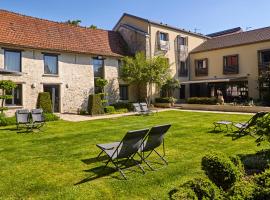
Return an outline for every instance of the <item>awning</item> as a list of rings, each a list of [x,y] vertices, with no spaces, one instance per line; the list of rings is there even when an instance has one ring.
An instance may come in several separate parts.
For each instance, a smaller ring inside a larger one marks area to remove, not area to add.
[[[200,80],[188,81],[180,82],[180,84],[189,84],[204,83],[212,83],[227,82],[242,81],[247,81],[247,77],[232,77],[228,78],[221,78],[205,79]]]
[[[20,72],[9,70],[2,68],[0,68],[0,74],[13,75],[20,75],[23,73]]]

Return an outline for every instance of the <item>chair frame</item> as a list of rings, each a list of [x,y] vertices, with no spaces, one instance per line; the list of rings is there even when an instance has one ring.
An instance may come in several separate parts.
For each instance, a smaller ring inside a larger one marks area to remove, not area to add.
[[[21,110],[16,110],[15,117],[16,115],[16,126],[18,131],[20,127],[20,125],[24,125],[26,127],[27,131],[31,125],[30,116],[31,113],[30,112],[28,109],[19,109]],[[27,122],[20,122],[18,119],[18,115],[27,115]],[[23,113],[20,113],[21,112]]]

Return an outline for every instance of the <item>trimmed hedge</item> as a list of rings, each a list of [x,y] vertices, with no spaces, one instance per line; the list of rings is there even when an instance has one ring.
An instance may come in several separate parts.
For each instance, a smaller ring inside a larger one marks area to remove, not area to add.
[[[209,98],[210,97],[190,97],[192,98],[188,98],[187,101],[188,104],[199,104],[214,105],[218,103],[218,102],[217,98],[213,97]]]
[[[88,109],[88,113],[91,115],[95,115],[104,114],[104,109],[102,104],[101,97],[99,94],[91,94],[90,96],[89,94]]]
[[[116,110],[127,108],[125,109],[128,109],[128,111],[133,111],[134,109],[133,105],[131,104],[133,103],[121,102],[116,102],[118,103],[111,104],[112,107],[113,105]]]
[[[177,188],[173,190],[169,193],[171,199],[182,199],[177,197],[191,197],[185,199],[196,199],[202,200],[201,199],[207,200],[211,200],[220,199],[221,197],[221,192],[212,182],[207,179],[203,178],[195,178],[195,179],[188,181]],[[196,195],[196,197],[194,198],[194,192]],[[193,192],[190,191],[192,190]]]
[[[46,122],[51,121],[58,121],[60,118],[56,115],[52,113],[44,113],[44,117]]]
[[[108,114],[115,113],[116,112],[114,106],[106,106],[104,109],[105,113],[110,113]]]
[[[40,94],[39,92],[37,103],[37,108],[42,108],[45,114],[46,113],[52,113],[52,101],[50,95],[50,93],[48,92],[41,92]]]
[[[239,156],[233,155],[235,156],[230,156],[229,158],[233,163],[239,170],[242,174],[245,174],[245,169],[243,164]]]
[[[198,200],[198,198],[195,192],[190,188],[189,188],[182,187],[178,188],[176,192],[171,195],[170,198],[172,200]]]
[[[157,103],[171,103],[175,102],[176,99],[172,97],[166,97],[162,98],[156,98],[155,101]]]
[[[227,194],[227,198],[225,199],[234,200],[251,200],[253,199],[253,195],[256,188],[256,184],[254,184],[254,182],[250,180],[249,181],[245,180],[243,180],[236,183],[235,184],[228,192]]]
[[[212,181],[219,187],[226,191],[234,185],[240,179],[242,175],[239,169],[234,164],[225,154],[219,153],[212,153],[205,155],[202,159],[202,168],[211,181]]]
[[[259,186],[257,186],[255,191],[253,197],[254,200],[266,200],[270,199],[270,169],[267,170],[261,174],[255,176],[255,183]]]
[[[4,126],[15,125],[16,124],[16,120],[15,116],[11,117],[7,117],[3,114],[0,114],[0,126]]]

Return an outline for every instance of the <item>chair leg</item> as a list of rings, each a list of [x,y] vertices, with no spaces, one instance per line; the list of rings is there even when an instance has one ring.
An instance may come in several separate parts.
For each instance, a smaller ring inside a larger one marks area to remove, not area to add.
[[[143,162],[145,162],[148,167],[153,171],[155,171],[154,167],[153,169],[152,167],[146,159],[145,160],[143,155],[142,157],[138,152],[138,154]]]
[[[132,159],[136,165],[137,167],[138,165],[138,168],[142,170],[143,174],[145,174],[145,170],[144,169],[140,164],[139,162],[134,159]]]
[[[162,156],[155,150],[153,151],[164,161],[167,166],[168,164],[168,163],[164,158],[164,156]]]
[[[127,180],[127,178],[123,171],[121,169],[118,165],[118,163],[117,165],[118,161],[117,162],[116,164],[113,160],[111,160],[114,165],[116,168],[118,170],[125,180]]]

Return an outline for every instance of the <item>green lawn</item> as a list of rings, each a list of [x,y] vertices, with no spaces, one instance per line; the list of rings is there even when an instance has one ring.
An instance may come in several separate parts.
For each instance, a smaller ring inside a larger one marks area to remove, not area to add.
[[[236,115],[190,112],[168,111],[152,116],[133,116],[111,119],[74,123],[62,121],[48,123],[44,132],[32,133],[18,133],[11,127],[0,128],[0,199],[117,199],[168,199],[168,193],[173,187],[186,180],[193,177],[203,175],[200,165],[200,161],[203,155],[210,151],[222,151],[229,155],[238,154],[254,153],[262,148],[256,147],[253,138],[246,137],[235,141],[224,133],[211,133],[213,121],[224,119],[235,121],[244,121],[251,116],[245,115]],[[166,136],[167,158],[170,164],[166,167],[154,166],[161,168],[155,172],[151,171],[144,165],[147,172],[144,176],[137,168],[126,171],[128,181],[122,180],[118,172],[102,177],[96,177],[97,169],[104,165],[100,162],[91,162],[91,158],[95,157],[99,152],[94,144],[120,140],[127,130],[144,128],[167,123],[171,123],[172,127]]]

